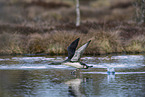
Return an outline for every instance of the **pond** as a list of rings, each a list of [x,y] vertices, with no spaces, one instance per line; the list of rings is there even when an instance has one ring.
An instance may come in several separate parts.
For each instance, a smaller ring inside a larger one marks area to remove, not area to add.
[[[108,56],[86,56],[82,57],[82,61],[88,64],[89,65],[93,65],[93,68],[88,69],[79,71],[77,71],[76,75],[71,75],[71,72],[76,69],[75,68],[67,66],[61,65],[47,65],[50,63],[56,61],[61,61],[66,59],[66,57],[64,56],[1,56],[0,59],[0,97],[144,97],[145,93],[145,55],[110,55]],[[108,66],[110,69],[110,67],[115,69],[115,74],[111,75],[107,74],[107,70]]]

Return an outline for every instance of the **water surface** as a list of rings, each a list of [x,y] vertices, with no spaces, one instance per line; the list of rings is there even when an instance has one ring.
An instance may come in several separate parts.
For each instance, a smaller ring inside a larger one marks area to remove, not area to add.
[[[1,56],[0,59],[0,97],[144,97],[145,93],[145,57],[144,55],[116,55],[114,56],[103,56],[95,57],[97,56],[90,57],[86,56],[82,58],[83,59],[81,60],[89,65],[93,65],[94,67],[90,69],[86,70],[82,70],[77,72],[76,75],[71,75],[70,72],[71,72],[76,68],[68,67],[70,66],[58,65],[49,65],[47,64],[56,61],[61,61],[66,59],[66,57],[62,56],[53,56],[55,57],[49,56]],[[106,72],[108,67],[109,68],[111,67],[115,68],[116,73],[114,74],[116,75],[108,75]]]

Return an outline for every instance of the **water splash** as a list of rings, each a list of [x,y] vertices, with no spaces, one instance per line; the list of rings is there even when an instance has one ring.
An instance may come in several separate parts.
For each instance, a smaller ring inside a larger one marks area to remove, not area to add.
[[[12,65],[0,65],[0,70],[30,70],[34,69],[38,70],[39,69],[64,69],[69,68],[68,66],[60,65],[54,65],[40,64],[32,64],[34,65],[30,64],[21,64],[17,65],[16,64]],[[70,69],[71,69],[72,68],[70,68]]]

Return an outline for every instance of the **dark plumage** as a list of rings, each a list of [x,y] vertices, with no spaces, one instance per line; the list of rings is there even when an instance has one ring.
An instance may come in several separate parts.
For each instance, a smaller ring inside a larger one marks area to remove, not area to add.
[[[80,59],[82,55],[84,52],[84,51],[88,46],[91,41],[91,40],[86,43],[83,45],[77,50],[76,49],[78,45],[79,40],[81,39],[79,38],[78,38],[72,42],[68,47],[67,49],[68,51],[68,59],[65,60],[61,62],[54,62],[50,64],[60,64],[74,67],[80,69],[89,69],[87,68],[91,67],[93,66],[89,66],[82,62],[80,62]]]
[[[70,44],[67,49],[68,51],[68,60],[70,61],[74,55],[77,47],[78,45],[78,41],[79,43],[80,38],[78,38]]]

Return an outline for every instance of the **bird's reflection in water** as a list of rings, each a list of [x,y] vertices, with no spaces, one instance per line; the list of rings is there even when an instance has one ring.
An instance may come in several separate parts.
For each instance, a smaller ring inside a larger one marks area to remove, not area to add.
[[[90,78],[81,78],[83,77],[79,74],[75,74],[77,75],[73,75],[77,78],[76,79],[72,79],[64,83],[68,85],[68,89],[69,97],[85,97],[85,93],[84,95],[81,91],[84,91],[80,89],[83,89],[81,87],[82,83],[84,83],[88,82],[88,79]]]
[[[112,83],[115,82],[115,74],[108,74],[107,77],[108,83]]]
[[[80,91],[80,87],[82,80],[83,79],[75,78],[77,79],[73,79],[71,80],[66,82],[66,84],[67,84],[69,88],[68,87],[69,97],[80,97],[84,96]]]
[[[84,90],[82,90],[83,88],[82,89],[83,86],[82,85],[90,84],[95,83],[100,81],[99,78],[100,75],[96,77],[95,78],[95,74],[93,78],[89,76],[83,76],[79,73],[75,74],[77,75],[73,75],[77,78],[76,79],[72,79],[64,83],[68,85],[68,89],[69,97],[85,97],[85,93],[86,94]],[[108,75],[104,75],[104,76],[106,80],[106,82],[110,83],[108,84],[115,83],[115,74],[106,74]],[[94,80],[97,82],[92,81]],[[84,83],[86,84],[83,84]]]

